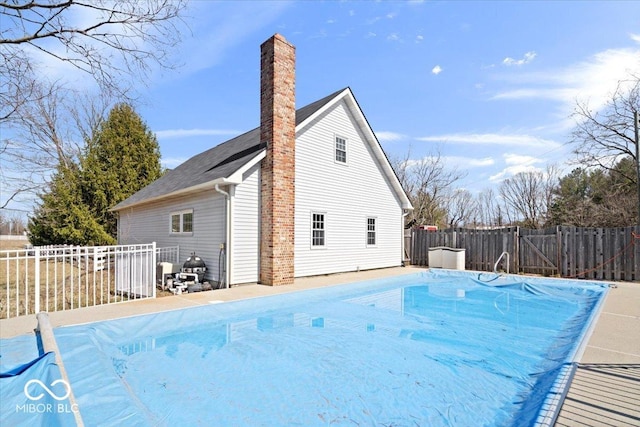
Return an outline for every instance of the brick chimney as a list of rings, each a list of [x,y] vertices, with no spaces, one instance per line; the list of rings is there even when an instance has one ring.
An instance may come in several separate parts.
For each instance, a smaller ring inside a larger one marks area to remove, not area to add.
[[[295,194],[295,47],[289,43],[280,34],[276,34],[261,45],[261,111],[260,134],[261,141],[267,145],[266,157],[262,160],[261,177],[260,282],[267,285],[282,285],[294,283],[294,218]]]

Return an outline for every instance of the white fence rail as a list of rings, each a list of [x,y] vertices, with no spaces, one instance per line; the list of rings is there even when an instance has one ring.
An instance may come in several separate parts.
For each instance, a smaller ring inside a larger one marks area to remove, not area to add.
[[[46,311],[50,312],[69,310],[83,307],[156,297],[156,262],[163,261],[177,263],[179,259],[179,247],[157,248],[154,242],[149,244],[88,247],[77,246],[35,247],[23,250],[0,251],[0,318],[9,318]]]
[[[173,263],[178,265],[180,258],[179,246],[174,246],[176,247],[156,248],[156,262],[168,262]]]

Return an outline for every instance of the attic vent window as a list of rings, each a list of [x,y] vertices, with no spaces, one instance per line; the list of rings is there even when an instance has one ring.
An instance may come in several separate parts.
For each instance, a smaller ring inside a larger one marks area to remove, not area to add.
[[[171,213],[171,221],[170,219],[171,232],[172,234],[185,233],[193,233],[193,210],[186,210],[184,211]]]
[[[335,161],[341,163],[346,163],[347,157],[347,140],[341,137],[335,136]]]

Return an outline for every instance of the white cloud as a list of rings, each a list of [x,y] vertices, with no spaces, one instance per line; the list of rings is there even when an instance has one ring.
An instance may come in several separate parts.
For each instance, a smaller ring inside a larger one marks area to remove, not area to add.
[[[504,160],[507,165],[532,165],[541,162],[541,160],[537,158],[531,156],[508,153],[504,153],[503,156]]]
[[[640,43],[640,34],[633,34],[633,33],[629,35],[632,40],[638,43]]]
[[[442,158],[445,163],[448,164],[463,166],[468,168],[471,167],[486,167],[491,166],[495,164],[495,160],[490,157],[481,158],[458,156],[443,156]]]
[[[536,52],[531,51],[526,53],[525,53],[523,58],[518,60],[508,57],[503,60],[503,64],[507,66],[520,66],[531,62],[537,56]]]
[[[384,131],[378,131],[380,132],[375,132],[375,134],[378,140],[387,142],[400,140],[406,138],[406,136],[402,134],[394,132]]]
[[[505,153],[503,156],[504,161],[507,166],[501,171],[489,177],[490,182],[497,182],[514,175],[524,172],[530,172],[541,171],[542,169],[534,165],[544,162],[543,160],[535,157],[509,153]]]
[[[621,89],[625,91],[624,82],[629,82],[630,73],[640,74],[640,48],[611,49],[596,53],[587,59],[564,68],[535,73],[521,74],[511,77],[505,77],[506,83],[516,83],[522,87],[503,91],[494,95],[491,99],[549,99],[559,102],[559,108],[558,115],[563,118],[569,117],[574,110],[576,101],[587,102],[592,110],[597,111],[605,105],[620,82],[624,85]],[[565,126],[573,126],[572,122],[566,121]],[[527,86],[522,85],[523,81]]]
[[[387,40],[392,41],[399,41],[401,40],[399,35],[396,33],[391,33],[391,34],[387,36]]]
[[[406,166],[411,167],[418,165],[423,161],[434,162],[441,161],[446,165],[462,169],[476,168],[489,167],[495,165],[495,160],[490,157],[480,158],[460,156],[437,156],[429,155],[420,159],[410,159],[406,161]]]
[[[377,35],[377,34],[373,32],[368,32],[366,36],[366,38],[370,38],[378,36]]]
[[[460,133],[448,134],[420,137],[416,139],[427,142],[436,142],[459,143],[479,145],[501,145],[519,147],[532,147],[548,149],[557,148],[562,145],[554,141],[524,134],[504,134],[494,133],[476,134],[472,133],[468,134]]]
[[[574,69],[567,70],[561,77],[563,81],[574,87],[576,97],[584,100],[588,98],[591,108],[600,109],[606,102],[620,81],[629,80],[629,72],[640,73],[640,49],[618,49],[616,50],[608,50],[597,54],[589,61],[578,64]]]
[[[441,74],[440,73],[444,70],[438,65],[436,65],[436,66],[432,68],[431,73],[435,75]]]
[[[165,139],[184,138],[200,136],[209,136],[232,135],[238,135],[240,132],[234,130],[212,129],[197,129],[175,129],[156,131],[155,133],[158,139]]]
[[[417,35],[415,40],[416,42],[417,43],[422,42],[424,40],[424,36],[422,35]]]
[[[490,166],[495,164],[495,162],[493,158],[487,157],[485,158],[469,158],[467,162],[468,165],[476,167],[485,167]]]
[[[562,101],[569,99],[575,99],[576,93],[575,89],[567,88],[522,88],[500,93],[492,97],[492,99],[520,99],[541,98]]]
[[[514,166],[510,166],[504,169],[498,173],[489,177],[489,182],[499,182],[511,176],[513,176],[519,173],[526,172],[532,172],[539,171],[540,169],[530,165],[516,165]]]

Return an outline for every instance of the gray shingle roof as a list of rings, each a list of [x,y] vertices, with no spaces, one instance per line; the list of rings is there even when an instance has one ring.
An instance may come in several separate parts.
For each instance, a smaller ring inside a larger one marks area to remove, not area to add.
[[[227,178],[233,174],[257,156],[265,149],[266,145],[260,141],[260,127],[254,129],[220,144],[189,159],[174,169],[167,172],[160,178],[113,207],[114,212],[146,201],[155,200],[167,195],[218,179]],[[346,88],[335,92],[296,111],[296,126],[303,122],[311,116],[339,94],[343,92]]]

